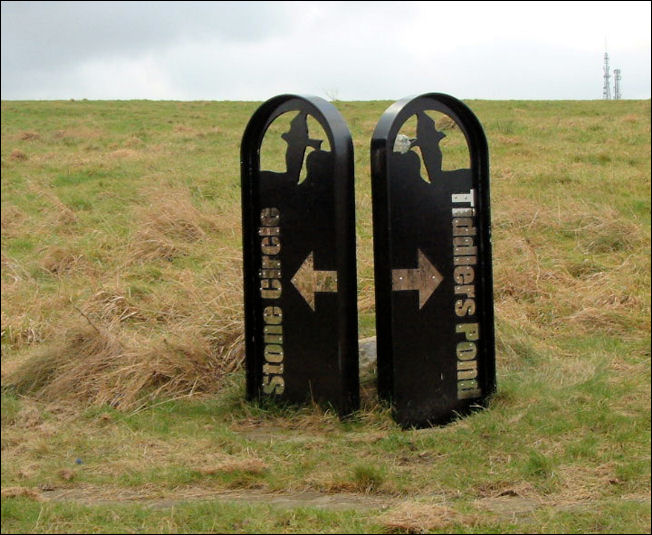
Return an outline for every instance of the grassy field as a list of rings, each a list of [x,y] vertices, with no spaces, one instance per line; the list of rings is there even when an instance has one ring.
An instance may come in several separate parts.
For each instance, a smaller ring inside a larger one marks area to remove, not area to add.
[[[424,533],[650,533],[650,100],[646,101],[467,101],[484,126],[490,146],[498,390],[488,409],[444,427],[402,432],[375,397],[373,369],[362,371],[362,410],[344,422],[323,408],[260,407],[244,402],[242,327],[239,144],[247,120],[260,103],[113,101],[2,102],[2,532]],[[355,150],[360,335],[374,335],[373,273],[369,141],[376,122],[390,102],[336,102],[352,133]]]

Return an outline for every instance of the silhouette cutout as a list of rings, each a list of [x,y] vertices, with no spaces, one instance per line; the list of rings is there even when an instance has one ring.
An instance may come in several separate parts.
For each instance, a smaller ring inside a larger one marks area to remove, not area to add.
[[[261,170],[261,178],[274,178],[290,185],[291,184],[295,185],[300,183],[301,172],[304,166],[304,161],[309,174],[312,167],[312,173],[319,172],[317,164],[313,163],[309,165],[309,163],[318,160],[323,164],[331,153],[320,149],[324,140],[309,138],[308,120],[308,114],[304,112],[300,112],[291,120],[289,130],[280,136],[287,144],[285,156],[286,170],[284,173],[266,170]],[[309,148],[313,149],[306,159],[306,153]],[[311,156],[317,152],[318,156]],[[276,182],[275,187],[280,186]]]
[[[403,139],[399,139],[400,133],[395,144],[393,157],[394,163],[397,167],[403,167],[410,177],[416,178],[417,173],[422,181],[434,184],[439,181],[448,181],[463,177],[469,173],[471,169],[462,169],[446,171],[442,170],[443,156],[440,144],[441,140],[445,138],[446,134],[436,129],[435,121],[424,112],[420,111],[416,114],[417,120],[416,138],[408,138],[402,135]],[[428,178],[423,177],[420,170],[422,159]],[[421,156],[416,152],[416,148],[420,149]]]
[[[309,134],[306,113],[299,113],[291,122],[289,131],[280,136],[287,142],[286,158],[287,174],[292,177],[296,177],[298,183],[306,151],[309,146],[315,149],[320,149],[323,140],[310,139]]]

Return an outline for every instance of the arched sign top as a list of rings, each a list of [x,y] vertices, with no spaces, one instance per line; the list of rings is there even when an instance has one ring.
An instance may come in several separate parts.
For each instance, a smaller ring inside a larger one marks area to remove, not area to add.
[[[487,149],[487,143],[482,127],[474,113],[462,102],[452,96],[441,93],[429,93],[418,96],[410,96],[396,102],[387,109],[379,121],[372,135],[372,150],[380,150],[392,147],[401,126],[412,116],[430,110],[440,112],[452,118],[465,135],[471,153],[477,153],[481,156],[486,155]]]
[[[251,165],[258,162],[252,158],[259,156],[259,151],[264,137],[271,124],[283,113],[296,111],[314,117],[327,135],[329,144],[333,153],[345,159],[352,155],[353,147],[350,132],[344,120],[338,110],[330,103],[320,97],[285,94],[271,98],[260,106],[252,116],[244,132],[241,147],[241,162]]]

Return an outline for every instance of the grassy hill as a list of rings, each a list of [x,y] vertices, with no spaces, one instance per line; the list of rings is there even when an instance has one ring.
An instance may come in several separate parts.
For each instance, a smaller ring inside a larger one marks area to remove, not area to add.
[[[260,103],[226,102],[77,101],[2,103],[2,532],[225,532],[650,532],[650,101],[466,101],[484,126],[490,147],[498,389],[489,409],[445,427],[402,432],[375,398],[372,373],[363,376],[363,410],[344,423],[321,407],[290,409],[253,406],[244,401],[239,145],[247,120]],[[369,143],[376,121],[391,102],[336,102],[352,133],[355,151],[360,336],[374,335],[373,270]],[[285,496],[293,506],[274,506],[272,496]]]

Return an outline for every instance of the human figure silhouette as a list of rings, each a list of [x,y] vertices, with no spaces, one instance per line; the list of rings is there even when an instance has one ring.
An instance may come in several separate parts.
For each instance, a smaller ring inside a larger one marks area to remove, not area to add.
[[[295,183],[299,182],[301,172],[306,151],[308,147],[319,150],[323,140],[310,139],[307,122],[307,113],[300,111],[290,123],[290,129],[281,135],[282,139],[287,143],[285,159],[286,163],[286,175],[288,179]]]
[[[462,169],[446,171],[442,170],[443,156],[440,144],[441,140],[445,138],[446,134],[436,128],[435,120],[428,116],[423,110],[416,113],[417,121],[417,137],[409,140],[409,146],[407,151],[394,151],[392,157],[394,165],[402,168],[402,173],[410,180],[415,180],[417,175],[424,181],[436,186],[444,182],[454,180],[468,174],[469,169]],[[427,177],[422,176],[420,168],[421,160],[423,161]],[[420,150],[421,156],[414,150],[417,146]]]
[[[422,155],[429,179],[432,184],[436,176],[442,174],[442,152],[439,143],[447,135],[442,132],[437,130],[435,126],[435,121],[422,111],[417,114],[417,139],[415,145],[420,147]]]

